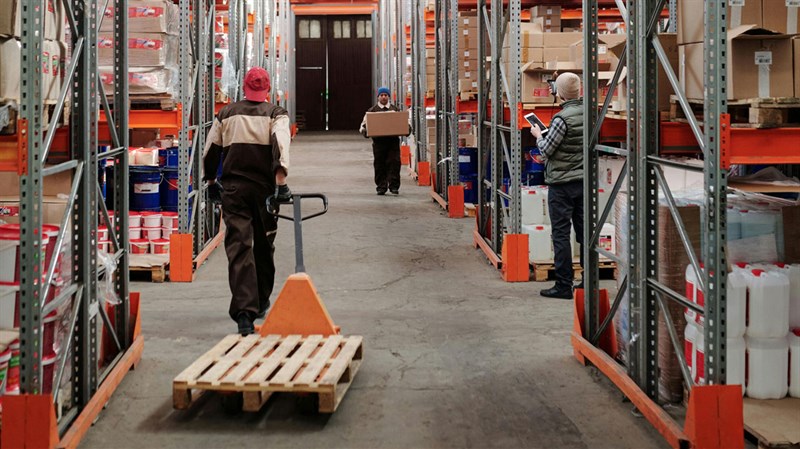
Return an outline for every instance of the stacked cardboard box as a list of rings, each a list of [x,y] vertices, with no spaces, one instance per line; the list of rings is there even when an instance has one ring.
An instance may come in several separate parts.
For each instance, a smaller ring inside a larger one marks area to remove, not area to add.
[[[20,89],[21,43],[21,12],[23,0],[0,0],[0,109],[5,110],[4,117],[11,117],[9,111],[15,110],[20,100],[21,93]],[[45,38],[41,48],[42,66],[42,95],[46,105],[56,104],[60,94],[64,76],[66,52],[65,35],[66,29],[65,16],[62,2],[54,0],[46,0],[44,14],[43,34]],[[10,133],[14,131],[14,126],[5,127],[9,123],[1,123],[0,133]],[[48,122],[47,114],[43,114],[43,119]]]
[[[774,97],[791,97],[800,95],[800,81],[793,62],[796,52],[791,33],[796,33],[800,19],[796,13],[797,8],[789,8],[786,1],[764,0],[745,0],[728,7],[727,60],[727,94],[729,100]],[[704,50],[703,15],[695,13],[703,8],[703,2],[699,0],[679,0],[678,8],[679,79],[688,99],[704,99]]]
[[[458,52],[459,80],[458,91],[462,99],[466,100],[477,95],[478,87],[478,71],[481,67],[478,58],[478,43],[479,39],[478,28],[478,22],[479,18],[476,11],[459,12],[458,35],[459,33]]]
[[[458,147],[477,147],[478,143],[477,128],[475,124],[476,118],[474,114],[462,114],[458,122],[458,141],[457,143]]]
[[[171,0],[131,0],[128,4],[128,23],[129,77],[130,93],[135,95],[174,94],[176,78],[178,52],[178,45],[176,37],[178,33],[178,8]],[[102,24],[98,38],[98,60],[101,76],[107,93],[112,92],[113,86],[113,56],[115,43],[113,39],[113,7],[109,6],[105,12],[105,19]]]
[[[436,68],[436,52],[435,48],[426,48],[426,95],[430,98],[434,96],[436,87],[436,81],[437,77]]]
[[[533,22],[539,20],[543,27],[544,32],[562,32],[561,13],[561,6],[557,5],[538,5],[530,8],[531,21]]]
[[[678,36],[673,33],[660,33],[659,37],[661,44],[670,63],[673,72],[677,73],[679,66],[679,51],[677,43]],[[670,96],[674,94],[674,90],[666,75],[667,74],[659,63],[658,86],[658,107],[659,111],[668,111],[670,108]],[[627,68],[624,68],[620,78],[617,92],[618,94],[617,98],[612,104],[612,111],[623,111],[627,110],[628,97],[627,96],[628,88]],[[623,52],[626,42],[623,40],[609,45],[609,50],[618,59],[624,57]],[[702,62],[700,68],[702,73]]]

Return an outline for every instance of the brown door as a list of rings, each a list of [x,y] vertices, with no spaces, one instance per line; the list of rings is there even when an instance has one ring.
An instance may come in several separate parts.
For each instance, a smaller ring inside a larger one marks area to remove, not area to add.
[[[357,130],[365,112],[373,103],[372,86],[372,53],[372,26],[370,16],[329,16],[328,21],[328,43],[329,97],[328,102],[329,130]]]
[[[327,68],[327,58],[326,51],[327,35],[326,28],[327,22],[325,16],[304,16],[298,18],[296,26],[296,86],[297,118],[298,128],[309,130],[326,130],[326,123],[325,96]]]
[[[372,25],[370,16],[302,16],[297,18],[296,58],[297,119],[299,128],[309,130],[357,130],[365,112],[373,104],[371,63]]]

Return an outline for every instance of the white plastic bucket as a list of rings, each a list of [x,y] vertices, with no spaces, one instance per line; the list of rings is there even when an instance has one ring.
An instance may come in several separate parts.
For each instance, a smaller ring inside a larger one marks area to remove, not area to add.
[[[162,222],[162,217],[161,213],[157,212],[142,212],[142,227],[147,228],[160,228],[162,225],[161,220]]]
[[[147,254],[149,250],[149,241],[145,239],[137,239],[133,240],[130,240],[131,252],[133,254]]]
[[[170,241],[165,239],[157,239],[150,242],[150,252],[153,254],[169,254],[170,248]]]
[[[789,350],[788,340],[785,336],[780,338],[761,338],[747,337],[747,368],[748,376],[746,393],[748,397],[756,399],[780,399],[786,396],[788,392]]]
[[[97,243],[97,247],[98,251],[102,251],[108,253],[109,251],[110,245],[110,241],[98,241]]]
[[[141,228],[142,226],[142,216],[140,213],[136,212],[130,212],[128,216],[129,224],[129,229],[137,228]]]
[[[163,228],[157,227],[143,227],[142,230],[142,238],[150,241],[157,240],[162,238],[161,229]]]
[[[782,272],[789,278],[790,288],[790,297],[789,324],[789,328],[800,328],[800,264],[784,264],[780,263],[775,265],[777,271]]]
[[[137,240],[142,238],[142,229],[141,227],[138,227],[134,228],[129,228],[129,239],[132,240]]]
[[[178,231],[175,229],[166,227],[162,227],[161,230],[161,235],[163,239],[169,239],[171,235],[172,234]]]
[[[737,337],[733,338],[727,338],[726,345],[726,385],[740,385],[742,388],[742,395],[745,395],[746,375],[746,342],[744,337]]]
[[[727,274],[727,283],[726,287],[727,291],[726,318],[726,334],[728,339],[742,337],[746,334],[748,286],[746,273],[742,271],[734,271]]]
[[[785,339],[789,329],[789,279],[785,274],[773,271],[767,271],[756,269],[746,275],[749,293],[749,302],[747,312],[748,320],[746,333],[748,337],[759,338],[780,338]]]
[[[177,212],[162,212],[161,223],[161,227],[170,229],[177,228],[179,225],[178,220],[178,216]]]
[[[790,365],[789,392],[790,397],[800,398],[800,328],[795,328],[789,335]]]
[[[700,287],[699,281],[695,271],[693,265],[689,264],[685,271],[686,296],[689,301],[701,307],[704,307],[704,295]],[[703,323],[703,316],[692,309],[686,308],[685,313],[688,321],[693,321],[697,323]],[[701,276],[703,272],[703,265],[700,263]]]
[[[135,151],[135,157],[133,165],[146,166],[159,166],[159,154],[157,148],[137,148]]]
[[[97,235],[97,239],[101,241],[108,241],[109,239],[109,231],[107,226],[103,225],[99,225],[98,228]]]

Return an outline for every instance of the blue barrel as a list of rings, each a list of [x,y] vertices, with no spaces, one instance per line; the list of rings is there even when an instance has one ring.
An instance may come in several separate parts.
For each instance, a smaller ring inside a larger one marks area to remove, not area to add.
[[[478,169],[477,148],[467,147],[460,147],[458,150],[459,174],[465,176],[478,174]]]
[[[107,209],[110,210],[114,210],[115,206],[114,204],[115,198],[114,185],[115,187],[114,178],[115,167],[112,165],[105,167],[105,179],[106,181],[105,196],[104,196]]]
[[[179,153],[177,147],[170,148],[164,149],[159,149],[159,165],[164,168],[170,168],[177,169],[179,166]]]
[[[464,188],[464,202],[467,203],[477,204],[478,200],[478,177],[476,173],[472,175],[459,175],[459,182]]]
[[[487,180],[492,180],[492,173],[491,175],[492,167],[492,163],[491,152],[487,152],[486,163],[485,167],[486,173],[485,175]],[[503,163],[503,178],[509,178],[510,174],[509,168],[507,163]]]
[[[179,198],[178,181],[179,173],[177,169],[163,169],[163,177],[161,181],[161,188],[160,201],[161,209],[165,211],[176,212],[178,211]],[[191,183],[188,187],[188,192],[192,191]]]
[[[537,147],[527,147],[524,152],[525,164],[524,172],[528,173],[539,172],[544,172],[545,168],[544,162],[543,162],[540,149]]]
[[[537,171],[535,172],[523,173],[523,183],[528,186],[536,186],[545,184],[545,177],[543,171]]]
[[[159,188],[161,183],[161,175],[160,170],[156,167],[130,167],[130,209],[134,211],[161,211]]]

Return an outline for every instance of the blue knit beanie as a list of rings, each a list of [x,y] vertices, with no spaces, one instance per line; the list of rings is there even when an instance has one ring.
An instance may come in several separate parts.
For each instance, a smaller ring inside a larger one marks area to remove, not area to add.
[[[385,94],[391,96],[391,93],[389,88],[387,87],[380,87],[378,90],[378,96]]]

